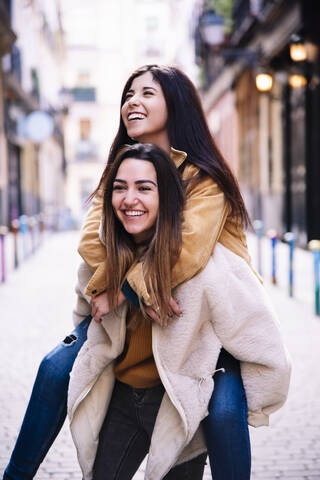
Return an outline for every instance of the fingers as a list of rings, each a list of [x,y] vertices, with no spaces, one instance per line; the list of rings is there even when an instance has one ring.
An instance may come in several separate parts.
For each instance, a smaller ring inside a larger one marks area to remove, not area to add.
[[[148,316],[155,322],[161,325],[160,319],[158,314],[156,312],[151,306],[147,306],[146,308],[145,306],[145,310]]]
[[[93,298],[91,301],[91,307],[92,305],[91,311],[91,315],[94,320],[98,323],[101,323],[102,316],[97,305],[96,306],[95,302]]]
[[[92,317],[94,317],[96,315],[97,311],[97,306],[93,303],[92,302],[91,313]]]
[[[169,303],[169,305],[174,315],[180,316],[182,314],[182,310],[181,310],[179,305],[176,300],[172,297],[171,296]]]
[[[118,295],[117,304],[118,306],[122,304],[126,299],[126,298],[122,291],[120,291]]]
[[[91,314],[94,320],[99,323],[102,321],[102,317],[110,312],[110,308],[108,294],[107,292],[104,292],[91,299]],[[122,300],[121,296],[120,298],[120,302]]]
[[[96,307],[93,313],[93,309],[91,314],[93,318],[97,323],[101,323],[102,319],[102,315],[101,311],[97,308]]]

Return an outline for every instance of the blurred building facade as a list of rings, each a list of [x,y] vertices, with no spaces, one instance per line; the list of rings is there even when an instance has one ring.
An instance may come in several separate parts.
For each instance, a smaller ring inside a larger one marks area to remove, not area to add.
[[[2,62],[3,56],[9,53],[16,38],[11,26],[10,18],[7,6],[3,1],[0,4],[0,225],[7,222],[8,198],[8,161],[7,142],[5,130],[4,103],[4,90],[2,66]]]
[[[33,0],[28,2],[21,0],[6,0],[1,18],[7,18],[9,27],[15,36],[15,40],[2,59],[2,70],[1,79],[3,84],[1,113],[4,120],[4,131],[1,184],[1,224],[11,225],[12,220],[18,219],[22,215],[37,216],[41,213],[45,214],[49,222],[54,226],[60,213],[64,207],[65,160],[63,134],[63,122],[64,114],[59,95],[62,88],[62,66],[64,54],[63,37],[58,0],[50,1]],[[31,132],[30,113],[42,111],[37,123]],[[49,123],[49,128],[48,135],[44,133],[45,123]]]
[[[183,68],[191,77],[195,77],[197,70],[194,60],[193,40],[189,32],[195,0],[108,0],[108,2],[79,0],[69,0],[61,4],[66,46],[66,67],[64,71],[64,83],[71,100],[68,116],[65,123],[66,131],[67,182],[66,199],[74,216],[81,220],[87,206],[86,200],[96,187],[106,163],[110,147],[119,125],[121,92],[128,77],[137,67],[147,64],[175,64]]]
[[[263,220],[266,231],[271,228],[276,229],[280,235],[287,231],[294,231],[300,245],[305,246],[308,240],[320,237],[320,164],[319,160],[320,146],[319,128],[320,102],[319,54],[320,38],[318,26],[320,19],[320,6],[316,0],[295,1],[283,0],[233,0],[232,7],[233,27],[220,46],[209,46],[201,36],[201,22],[199,18],[197,43],[198,61],[202,70],[203,98],[211,129],[222,151],[238,176],[247,205],[252,218]],[[255,80],[262,68],[271,78],[272,86],[269,91],[258,91]],[[306,59],[294,62],[290,55],[290,48],[299,39],[306,52]],[[204,10],[218,2],[202,2]]]

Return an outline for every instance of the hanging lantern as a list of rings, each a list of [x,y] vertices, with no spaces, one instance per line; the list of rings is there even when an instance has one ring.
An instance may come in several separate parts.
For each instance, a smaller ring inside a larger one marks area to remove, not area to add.
[[[306,60],[307,58],[307,50],[304,42],[300,36],[296,35],[292,35],[291,39],[290,48],[290,55],[291,59],[295,62],[301,62]]]

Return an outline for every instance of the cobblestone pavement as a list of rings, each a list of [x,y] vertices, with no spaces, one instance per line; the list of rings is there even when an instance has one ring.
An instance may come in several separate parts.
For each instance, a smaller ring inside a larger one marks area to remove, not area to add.
[[[10,272],[6,283],[0,286],[0,296],[2,332],[0,339],[0,357],[1,363],[0,388],[0,476],[8,461],[24,413],[38,365],[43,356],[72,329],[71,314],[74,298],[73,290],[79,258],[75,254],[79,233],[63,233],[50,236],[34,256],[25,261],[16,272]],[[252,480],[272,480],[277,479],[300,480],[320,480],[320,385],[318,369],[320,362],[320,320],[313,317],[311,305],[300,300],[290,300],[282,290],[267,285],[280,318],[286,342],[293,359],[294,369],[289,399],[285,407],[271,418],[271,426],[258,429],[250,429],[252,442],[253,466]],[[36,480],[66,480],[73,479],[82,480],[69,431],[66,423],[38,472]],[[134,480],[143,480],[143,465],[142,465]],[[208,480],[212,477],[208,466],[204,478]]]

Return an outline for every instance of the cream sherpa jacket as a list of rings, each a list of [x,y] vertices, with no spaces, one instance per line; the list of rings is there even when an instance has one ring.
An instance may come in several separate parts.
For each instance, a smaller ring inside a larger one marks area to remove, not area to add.
[[[213,376],[220,351],[222,346],[241,362],[241,372],[247,397],[249,414],[248,418],[249,424],[255,426],[268,425],[269,415],[282,406],[287,397],[290,375],[290,361],[281,336],[277,319],[264,289],[245,260],[218,243],[213,254],[204,270],[192,279],[176,288],[174,294],[183,310],[182,316],[171,320],[165,329],[153,322],[152,329],[152,345],[155,360],[165,391],[153,432],[145,475],[145,480],[161,480],[174,464],[183,462],[196,456],[206,449],[200,425],[201,420],[208,414],[207,407],[214,388]],[[113,312],[105,316],[101,324],[92,321],[88,330],[88,337],[75,362],[70,379],[68,403],[68,412],[72,435],[77,449],[79,461],[85,480],[90,480],[98,442],[99,432],[106,414],[112,393],[114,382],[113,364],[115,360],[123,350],[126,332],[126,305],[123,304],[117,315]],[[79,292],[84,292],[92,272],[83,263],[79,271]],[[87,301],[78,303],[78,315],[86,315],[89,311]]]

